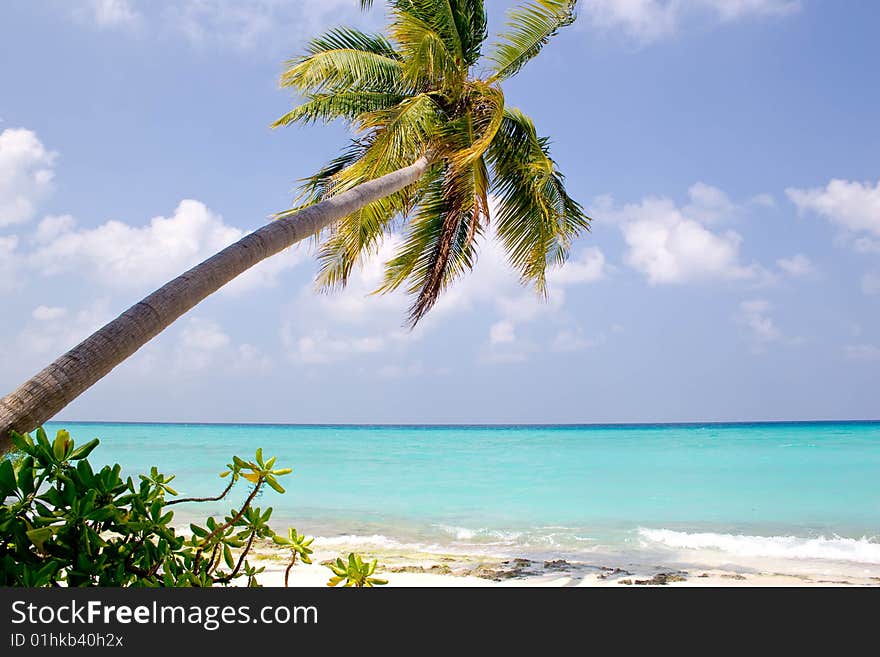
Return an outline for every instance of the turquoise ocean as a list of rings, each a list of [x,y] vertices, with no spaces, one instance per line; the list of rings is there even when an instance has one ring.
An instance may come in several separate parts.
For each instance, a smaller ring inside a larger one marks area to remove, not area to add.
[[[544,426],[348,426],[80,423],[49,424],[46,429],[68,428],[78,443],[98,436],[102,444],[90,457],[94,463],[119,462],[132,477],[153,467],[178,476],[174,484],[183,496],[219,493],[225,481],[217,477],[233,454],[250,459],[258,446],[294,473],[282,478],[286,495],[267,490],[257,504],[272,507],[276,530],[292,525],[327,544],[360,542],[381,548],[578,560],[594,563],[680,563],[765,568],[768,561],[819,572],[845,568],[880,576],[880,422],[808,422],[792,423]],[[175,507],[181,525],[196,515],[221,514],[248,492],[242,481],[228,503]]]

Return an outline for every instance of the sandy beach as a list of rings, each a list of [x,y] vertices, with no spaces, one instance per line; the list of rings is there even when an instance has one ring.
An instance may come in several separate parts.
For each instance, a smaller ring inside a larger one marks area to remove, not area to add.
[[[803,573],[751,567],[738,569],[689,567],[639,566],[624,567],[557,559],[543,561],[524,558],[506,558],[475,555],[406,552],[391,550],[376,551],[360,550],[361,556],[379,559],[380,565],[377,576],[388,580],[388,586],[411,587],[625,587],[659,586],[720,587],[879,586],[880,578],[869,573],[859,574],[852,568],[843,573],[830,565],[824,572]],[[290,587],[326,586],[330,571],[322,564],[348,552],[324,550],[316,549],[311,565],[299,563],[291,570]],[[283,587],[287,557],[285,552],[265,543],[257,548],[252,563],[266,568],[258,579],[264,587]]]

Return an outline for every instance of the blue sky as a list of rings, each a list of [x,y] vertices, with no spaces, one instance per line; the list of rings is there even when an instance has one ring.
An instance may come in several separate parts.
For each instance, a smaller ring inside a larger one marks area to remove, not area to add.
[[[574,246],[571,263],[551,276],[551,302],[543,303],[519,285],[492,241],[485,242],[475,273],[461,280],[415,332],[404,330],[405,298],[366,296],[378,278],[379,262],[366,263],[346,293],[318,296],[310,285],[316,268],[309,244],[275,257],[202,304],[62,412],[65,419],[301,422],[572,422],[877,418],[880,374],[880,89],[875,83],[880,5],[824,0],[582,0],[579,19],[505,87],[507,102],[528,111],[551,141],[570,191],[594,216],[593,232]],[[176,2],[47,0],[0,7],[0,303],[0,386],[5,393],[146,293],[289,206],[295,182],[334,155],[347,138],[345,125],[273,130],[268,125],[295,100],[276,84],[284,59],[300,52],[305,39],[337,24],[381,27],[382,6],[365,15],[349,0],[180,0]],[[500,29],[507,2],[490,2],[490,28]]]

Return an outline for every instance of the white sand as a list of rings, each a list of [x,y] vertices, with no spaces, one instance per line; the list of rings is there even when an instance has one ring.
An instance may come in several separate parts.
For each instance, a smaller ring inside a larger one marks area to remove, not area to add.
[[[845,576],[804,575],[754,571],[742,572],[720,569],[693,569],[660,568],[620,571],[594,564],[578,563],[548,565],[543,562],[530,562],[471,556],[434,554],[398,553],[389,551],[384,553],[361,552],[364,557],[378,558],[381,565],[375,576],[387,579],[389,586],[416,587],[482,587],[486,586],[517,587],[611,586],[637,589],[647,585],[731,587],[816,586],[855,586],[880,585],[880,579],[864,576]],[[320,551],[315,554],[312,565],[298,563],[291,571],[290,587],[325,586],[332,572],[320,562],[334,559],[341,553]],[[283,586],[286,557],[284,552],[263,545],[256,553],[250,563],[267,567],[258,579],[263,586]],[[655,576],[666,573],[671,575],[663,585],[664,578]],[[515,576],[505,577],[513,572]]]

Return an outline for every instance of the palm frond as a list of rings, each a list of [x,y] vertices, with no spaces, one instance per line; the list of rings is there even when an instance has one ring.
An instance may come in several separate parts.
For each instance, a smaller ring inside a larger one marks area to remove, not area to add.
[[[446,165],[434,172],[426,187],[424,194],[410,222],[407,236],[397,255],[387,263],[385,280],[377,292],[388,292],[406,283],[406,291],[416,297],[409,311],[409,322],[412,327],[431,309],[445,288],[466,271],[472,269],[476,259],[474,236],[482,230],[474,215],[477,209],[474,184],[473,165],[463,168],[457,168]]]
[[[519,110],[506,108],[503,122],[487,152],[494,174],[491,190],[495,195],[497,202],[496,232],[505,248],[511,263],[519,272],[524,283],[533,283],[538,291],[546,295],[546,268],[548,264],[562,264],[567,258],[571,242],[576,236],[589,229],[589,220],[580,205],[566,194],[563,177],[550,157],[547,140],[538,136],[531,120]]]
[[[548,42],[560,29],[573,23],[576,17],[575,10],[576,0],[534,0],[508,13],[508,30],[500,35],[500,39],[488,59],[494,63],[494,68],[489,79],[490,83],[508,78],[517,72],[531,59],[535,57]]]
[[[342,153],[333,159],[313,175],[300,180],[299,193],[295,200],[293,208],[276,216],[281,217],[288,215],[305,207],[330,197],[335,192],[334,183],[336,176],[362,158],[370,143],[366,140],[352,140]]]
[[[392,43],[383,34],[369,34],[354,28],[338,27],[330,30],[324,34],[311,40],[306,47],[306,52],[313,55],[322,52],[337,50],[355,50],[377,54],[396,59],[400,58]]]
[[[358,116],[365,113],[388,109],[400,103],[405,97],[399,94],[369,91],[358,91],[346,92],[341,92],[309,95],[306,102],[294,108],[271,124],[273,128],[297,123],[308,124],[320,121],[328,122],[340,118],[352,121],[356,120]]]
[[[372,143],[363,160],[370,172],[364,171],[366,175],[376,175],[381,168],[387,169],[385,172],[407,165],[425,153],[443,118],[441,110],[428,94],[419,94],[404,100],[393,107],[360,114],[357,119],[357,129],[362,132],[370,132]]]
[[[360,210],[338,221],[333,227],[330,235],[321,246],[318,253],[319,271],[316,280],[316,286],[324,292],[344,287],[348,281],[354,266],[368,256],[373,255],[381,244],[381,239],[396,216],[404,212],[407,204],[404,193],[397,193],[369,204]]]
[[[486,14],[483,0],[458,0],[452,4],[455,23],[460,37],[462,54],[466,66],[470,67],[477,63],[480,57],[482,46],[487,36],[487,27]]]
[[[400,21],[402,27],[407,24],[419,25],[435,34],[442,40],[450,54],[454,57],[462,57],[462,41],[455,18],[455,11],[453,6],[459,4],[458,0],[391,0],[393,20],[391,33],[395,33],[395,22]]]
[[[421,13],[408,1],[396,3],[406,8],[393,8],[392,13],[392,21],[389,28],[392,38],[398,45],[403,62],[403,76],[406,82],[414,88],[422,90],[435,89],[453,91],[463,83],[466,75],[459,52],[460,45],[451,38],[440,33],[437,27],[423,17]],[[447,0],[437,0],[443,4]]]
[[[478,158],[482,156],[491,143],[502,122],[504,114],[504,94],[498,86],[490,86],[480,83],[471,83],[468,104],[470,110],[466,116],[468,120],[467,134],[468,144],[458,150],[450,156],[457,164],[464,165],[474,162]]]
[[[403,92],[403,67],[399,60],[388,55],[351,48],[336,48],[338,49],[319,50],[289,62],[288,67],[281,75],[281,87],[291,87],[309,94],[315,94],[325,92],[354,91]]]

